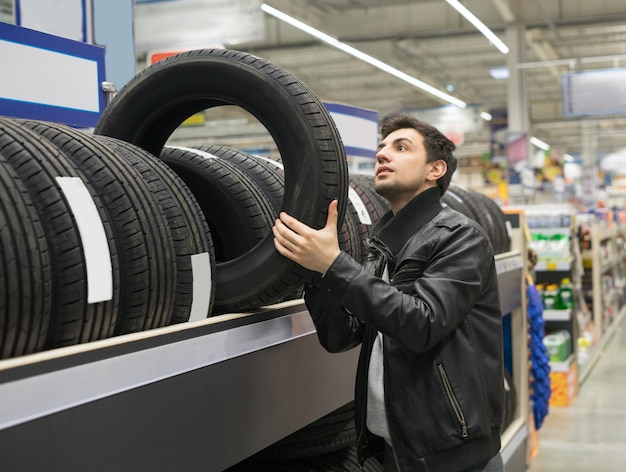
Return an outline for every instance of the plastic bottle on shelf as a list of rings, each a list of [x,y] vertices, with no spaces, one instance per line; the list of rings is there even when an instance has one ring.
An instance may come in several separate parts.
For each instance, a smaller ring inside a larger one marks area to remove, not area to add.
[[[574,302],[574,294],[573,285],[570,279],[566,277],[562,279],[559,288],[559,304],[562,309],[569,309],[573,308]]]
[[[545,287],[543,294],[543,299],[544,309],[551,310],[558,309],[558,304],[559,292],[557,284],[550,284]]]

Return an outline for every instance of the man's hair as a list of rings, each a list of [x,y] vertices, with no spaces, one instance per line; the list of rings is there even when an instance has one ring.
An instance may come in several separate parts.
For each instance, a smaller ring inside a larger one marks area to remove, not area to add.
[[[435,127],[412,116],[404,114],[402,114],[388,118],[384,122],[381,129],[382,139],[386,138],[389,134],[397,130],[410,128],[414,129],[424,137],[424,145],[427,156],[427,162],[433,162],[437,160],[441,160],[445,161],[447,165],[447,172],[437,180],[437,184],[440,190],[442,196],[447,190],[453,175],[457,168],[458,162],[454,152],[456,147],[454,143],[444,135]]]

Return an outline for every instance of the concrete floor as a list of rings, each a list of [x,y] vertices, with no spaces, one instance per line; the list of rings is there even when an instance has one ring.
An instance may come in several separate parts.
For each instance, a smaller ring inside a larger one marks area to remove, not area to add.
[[[626,472],[626,318],[622,318],[614,334],[605,345],[603,353],[580,388],[578,394],[568,407],[551,407],[539,433],[539,452],[527,468],[527,472]]]

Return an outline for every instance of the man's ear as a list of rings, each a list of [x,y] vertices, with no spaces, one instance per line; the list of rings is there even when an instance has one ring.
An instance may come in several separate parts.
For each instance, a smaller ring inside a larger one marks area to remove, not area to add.
[[[447,169],[447,163],[443,160],[437,160],[431,163],[431,167],[427,177],[430,180],[436,181],[446,173]]]

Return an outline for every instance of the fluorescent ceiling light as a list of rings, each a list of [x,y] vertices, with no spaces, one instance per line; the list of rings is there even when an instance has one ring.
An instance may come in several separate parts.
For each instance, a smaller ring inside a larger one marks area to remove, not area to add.
[[[504,54],[508,54],[509,50],[508,46],[502,41],[483,23],[479,19],[457,0],[446,0],[447,2],[473,25],[488,39],[495,45],[498,50]]]
[[[546,151],[550,149],[550,145],[546,143],[535,137],[530,137],[530,142],[537,147],[545,151]]]
[[[502,67],[492,67],[489,69],[489,73],[492,78],[497,80],[501,80],[508,79],[510,75],[510,73],[509,68],[505,66],[500,66]]]
[[[486,112],[481,112],[480,115],[481,118],[486,121],[491,121],[493,117],[492,116],[490,113]]]
[[[262,11],[312,36],[333,47],[351,55],[356,58],[429,93],[441,99],[461,108],[466,108],[466,103],[424,82],[401,71],[347,44],[342,42],[331,36],[315,28],[264,3],[261,6]]]

